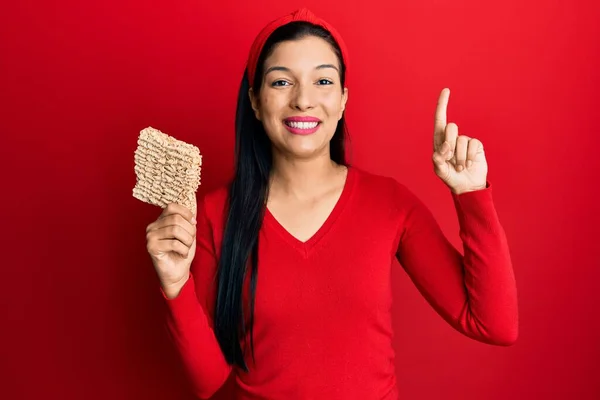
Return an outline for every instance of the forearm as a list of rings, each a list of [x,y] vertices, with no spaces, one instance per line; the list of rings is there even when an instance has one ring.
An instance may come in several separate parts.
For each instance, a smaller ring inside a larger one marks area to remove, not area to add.
[[[232,368],[225,359],[205,311],[196,298],[193,279],[189,278],[180,289],[177,296],[168,300],[168,293],[164,293],[169,310],[167,318],[167,328],[170,336],[178,351],[187,372],[196,395],[201,398],[209,398],[226,382]]]
[[[173,283],[169,283],[161,282],[161,288],[164,295],[167,300],[171,300],[179,296],[181,290],[187,282],[191,275],[188,273],[180,281]]]
[[[501,226],[492,201],[491,188],[453,196],[460,226],[460,235],[464,250],[464,257],[447,239],[431,212],[416,196],[404,190],[399,200],[408,204],[404,212],[402,231],[397,254],[398,259],[420,292],[430,304],[446,321],[463,334],[483,342],[502,345],[513,343],[518,334],[518,311],[515,279],[505,233]]]
[[[485,341],[497,344],[512,344],[518,336],[518,307],[515,277],[506,235],[500,221],[489,193],[467,193],[453,196],[458,215],[460,228],[459,234],[463,244],[464,254],[462,258],[464,273],[464,285],[467,296],[467,306],[461,314],[458,321],[466,331],[476,335]]]

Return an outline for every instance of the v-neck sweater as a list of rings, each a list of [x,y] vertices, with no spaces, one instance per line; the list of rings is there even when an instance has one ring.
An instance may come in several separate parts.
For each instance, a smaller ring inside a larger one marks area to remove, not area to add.
[[[489,179],[484,189],[458,194],[450,192],[457,214],[463,248],[462,254],[447,239],[429,208],[405,185],[393,178],[379,175],[351,166],[339,198],[325,222],[311,238],[303,243],[287,231],[267,209],[259,234],[257,281],[254,317],[254,365],[249,345],[244,350],[249,373],[226,362],[213,331],[217,267],[225,223],[227,192],[225,187],[213,191],[198,200],[197,247],[189,278],[176,298],[169,299],[162,293],[168,307],[166,326],[188,374],[194,392],[200,398],[209,398],[224,384],[233,369],[235,374],[235,398],[240,400],[261,399],[397,399],[399,394],[395,372],[391,310],[391,269],[396,258],[419,291],[438,314],[454,328],[466,336],[488,344],[507,345],[513,344],[519,334],[516,284],[506,236],[495,209]],[[244,291],[245,316],[249,299],[248,274]],[[245,342],[250,343],[249,332]]]

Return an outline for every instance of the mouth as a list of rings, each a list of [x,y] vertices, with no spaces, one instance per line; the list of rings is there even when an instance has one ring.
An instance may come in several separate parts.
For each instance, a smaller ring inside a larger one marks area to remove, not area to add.
[[[296,134],[304,135],[313,133],[317,131],[321,125],[322,121],[317,118],[311,117],[304,117],[293,117],[287,118],[283,121],[284,125],[289,132]]]
[[[289,127],[296,129],[313,129],[317,127],[320,123],[320,121],[307,121],[309,122],[302,121],[284,120],[284,124],[288,126]]]

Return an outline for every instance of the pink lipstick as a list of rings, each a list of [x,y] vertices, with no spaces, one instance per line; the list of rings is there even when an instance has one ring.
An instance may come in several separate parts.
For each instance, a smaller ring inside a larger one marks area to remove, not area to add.
[[[284,124],[287,130],[293,134],[304,135],[312,134],[318,130],[321,124],[321,120],[317,118],[305,116],[301,117],[300,116],[296,117],[289,117],[284,120]]]

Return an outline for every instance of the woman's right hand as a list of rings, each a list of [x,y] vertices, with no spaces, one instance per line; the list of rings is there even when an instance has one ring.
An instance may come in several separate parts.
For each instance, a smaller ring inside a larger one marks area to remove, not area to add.
[[[147,250],[150,255],[165,294],[169,299],[177,296],[189,277],[190,267],[195,254],[196,246],[196,221],[190,209],[175,203],[170,203],[163,211],[157,220],[148,225],[146,230]]]

